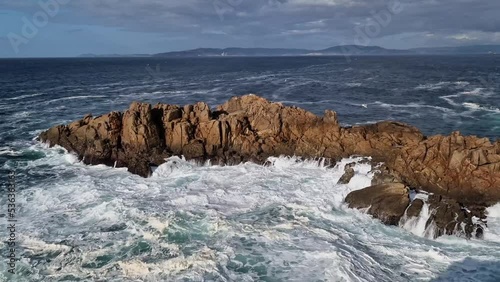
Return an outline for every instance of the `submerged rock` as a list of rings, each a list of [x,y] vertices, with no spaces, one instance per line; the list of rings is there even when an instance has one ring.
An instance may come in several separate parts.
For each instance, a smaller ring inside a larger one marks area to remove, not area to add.
[[[354,167],[355,163],[349,163],[351,164],[347,164],[344,169],[344,173],[340,179],[339,178],[338,184],[348,184],[355,174]]]
[[[424,203],[425,202],[421,199],[416,199],[412,201],[406,211],[406,215],[411,218],[412,217],[418,217],[420,214],[422,210]]]
[[[110,226],[100,228],[101,232],[115,232],[125,230],[127,228],[127,224],[125,223],[117,223],[119,224],[114,224]]]
[[[354,191],[347,195],[345,201],[350,208],[365,209],[367,213],[379,219],[385,224],[392,225],[406,226],[406,222],[410,224],[408,228],[414,229],[418,221],[424,224],[423,229],[419,231],[423,235],[434,238],[444,235],[455,235],[469,239],[472,237],[482,238],[486,224],[485,206],[467,206],[447,197],[436,195],[428,195],[428,200],[417,198],[411,201],[408,193],[408,188],[402,184],[398,183],[388,183],[373,186],[360,190]],[[426,212],[424,213],[424,205],[426,205]]]
[[[409,189],[404,184],[398,183],[390,183],[386,184],[382,184],[369,187],[349,193],[345,199],[350,208],[363,209],[368,209],[367,212],[368,213],[379,219],[386,224],[391,225],[397,225],[404,214],[410,202],[409,195]]]
[[[426,223],[427,229],[430,225],[433,231],[434,238],[444,235],[456,235],[471,238],[475,233],[477,237],[482,237],[483,231],[483,227],[480,220],[486,219],[484,207],[479,207],[475,206],[471,207],[467,207],[453,199],[438,195],[430,195],[428,202],[431,214]],[[475,217],[478,222],[475,222],[474,217]]]

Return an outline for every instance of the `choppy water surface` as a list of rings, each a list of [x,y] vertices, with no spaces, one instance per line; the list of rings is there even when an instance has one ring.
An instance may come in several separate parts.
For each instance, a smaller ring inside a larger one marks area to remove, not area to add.
[[[403,120],[419,127],[427,134],[449,133],[452,129],[493,139],[500,135],[499,59],[495,57],[413,57],[388,58],[360,57],[349,63],[343,58],[249,58],[168,60],[162,59],[98,59],[0,60],[0,169],[5,183],[9,171],[16,170],[18,217],[18,255],[22,257],[15,277],[7,276],[5,262],[0,265],[0,280],[25,281],[431,281],[500,281],[500,204],[489,209],[490,217],[484,240],[466,240],[453,237],[444,237],[434,240],[426,238],[417,223],[403,228],[385,226],[358,211],[348,209],[342,202],[346,194],[369,185],[371,177],[370,167],[361,163],[356,164],[356,175],[348,185],[336,185],[345,165],[358,159],[346,159],[334,167],[326,167],[319,161],[300,161],[294,158],[273,158],[269,167],[249,163],[228,167],[198,165],[174,158],[155,170],[153,177],[146,179],[128,173],[123,169],[83,165],[72,155],[60,148],[49,148],[32,140],[43,130],[50,126],[75,120],[90,112],[98,114],[125,109],[132,100],[181,104],[204,101],[214,106],[233,96],[252,92],[276,101],[297,105],[319,114],[325,109],[337,110],[343,124],[364,123],[387,119]],[[6,241],[0,244],[2,258],[8,253]],[[2,197],[0,214],[6,214],[6,198]]]

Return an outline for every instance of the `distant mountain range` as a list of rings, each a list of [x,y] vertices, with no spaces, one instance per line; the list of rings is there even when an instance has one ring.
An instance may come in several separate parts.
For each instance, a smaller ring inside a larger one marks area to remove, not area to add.
[[[79,55],[79,57],[86,58],[97,58],[97,57],[101,58],[105,58],[124,57],[150,57],[153,55],[147,54],[125,54],[127,55],[119,54],[97,54],[87,53],[89,54],[85,54]]]
[[[81,57],[212,57],[235,56],[322,56],[347,55],[356,55],[360,56],[367,55],[379,55],[383,56],[398,55],[461,55],[500,54],[500,45],[480,45],[453,47],[416,48],[403,50],[393,49],[388,49],[376,46],[342,45],[320,50],[277,48],[227,48],[223,49],[215,48],[200,48],[191,50],[168,52],[150,55],[146,54],[122,55],[101,55],[87,54],[79,56]]]
[[[223,49],[209,48],[201,48],[192,50],[161,53],[152,55],[156,57],[202,57],[225,56],[318,56],[341,55],[347,54],[358,55],[383,55],[406,54],[410,54],[410,52],[403,50],[386,49],[381,47],[375,46],[342,45],[344,46],[337,46],[321,50],[293,49],[279,48],[227,48]]]

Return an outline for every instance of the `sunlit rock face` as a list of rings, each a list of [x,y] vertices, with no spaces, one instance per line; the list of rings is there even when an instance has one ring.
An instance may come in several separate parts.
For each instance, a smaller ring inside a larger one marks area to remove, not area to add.
[[[216,164],[235,164],[245,161],[264,163],[269,156],[292,155],[308,158],[322,157],[333,160],[354,155],[369,156],[376,162],[384,162],[389,174],[407,186],[455,199],[460,203],[489,205],[500,201],[500,142],[492,143],[488,139],[471,136],[462,136],[457,131],[448,136],[436,136],[426,137],[416,128],[402,123],[389,121],[368,125],[341,128],[335,112],[327,110],[322,118],[302,109],[271,102],[263,98],[251,94],[233,98],[214,109],[202,102],[191,105],[182,106],[163,104],[152,105],[135,102],[124,113],[114,112],[97,117],[87,116],[68,125],[61,125],[49,129],[40,135],[41,141],[54,145],[59,145],[75,153],[88,164],[103,164],[129,168],[130,172],[146,177],[151,175],[151,165],[159,165],[169,156],[182,155],[187,159],[203,161],[210,160]]]

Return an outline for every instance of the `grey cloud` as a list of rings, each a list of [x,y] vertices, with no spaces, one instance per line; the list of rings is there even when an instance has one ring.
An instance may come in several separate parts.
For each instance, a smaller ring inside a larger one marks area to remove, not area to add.
[[[452,36],[476,32],[476,39],[465,41],[477,43],[491,43],[497,40],[496,33],[500,32],[500,1],[494,0],[354,0],[167,0],[130,0],[126,1],[112,0],[88,0],[86,1],[71,1],[67,6],[67,10],[54,20],[66,23],[99,25],[140,32],[152,32],[167,36],[175,36],[186,35],[194,41],[211,36],[223,37],[244,42],[268,40],[268,44],[276,44],[286,36],[287,41],[304,47],[311,44],[322,45],[337,42],[352,43],[358,32],[374,21],[374,15],[388,13],[390,4],[396,1],[401,3],[403,11],[397,14],[390,14],[391,20],[387,26],[382,26],[371,39],[378,42],[382,39],[407,34],[414,34],[424,37],[421,41],[430,44],[459,44],[463,41]],[[35,4],[26,4],[26,1],[0,0],[0,8],[33,10]],[[424,35],[434,33],[434,38]]]

